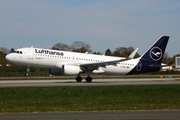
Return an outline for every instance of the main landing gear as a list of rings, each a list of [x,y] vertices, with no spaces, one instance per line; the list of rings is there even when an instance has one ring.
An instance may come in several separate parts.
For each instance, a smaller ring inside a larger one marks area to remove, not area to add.
[[[82,80],[82,78],[79,74],[76,78],[77,83],[78,82],[81,82]],[[92,77],[88,76],[87,78],[86,76],[86,82],[92,82]]]
[[[82,81],[82,77],[79,76],[79,74],[76,78],[76,79],[77,82],[81,82]]]
[[[92,77],[88,76],[87,78],[86,76],[86,82],[92,82]]]

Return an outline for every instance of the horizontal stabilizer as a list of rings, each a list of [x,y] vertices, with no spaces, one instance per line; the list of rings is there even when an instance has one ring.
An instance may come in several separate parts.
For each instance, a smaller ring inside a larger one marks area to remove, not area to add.
[[[170,66],[175,67],[175,65],[169,65],[161,63],[161,65],[149,65],[149,66],[154,68],[158,68],[161,67],[159,68],[165,67],[169,67]]]

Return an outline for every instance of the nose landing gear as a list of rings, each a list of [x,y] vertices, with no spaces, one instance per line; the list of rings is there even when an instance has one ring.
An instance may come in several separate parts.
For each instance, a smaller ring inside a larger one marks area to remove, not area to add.
[[[28,78],[30,70],[29,67],[26,69],[25,77],[26,75]]]

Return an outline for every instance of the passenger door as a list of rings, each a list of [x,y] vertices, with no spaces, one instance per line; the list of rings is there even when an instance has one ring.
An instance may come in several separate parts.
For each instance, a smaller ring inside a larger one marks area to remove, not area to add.
[[[34,54],[33,56],[34,52],[32,48],[29,48],[28,51],[28,59],[29,59],[33,60],[34,58]]]

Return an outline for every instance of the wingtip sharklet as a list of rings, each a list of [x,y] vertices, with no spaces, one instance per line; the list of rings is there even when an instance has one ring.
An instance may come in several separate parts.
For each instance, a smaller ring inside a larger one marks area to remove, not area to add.
[[[137,52],[139,48],[136,48],[128,57],[129,59],[133,59]]]

